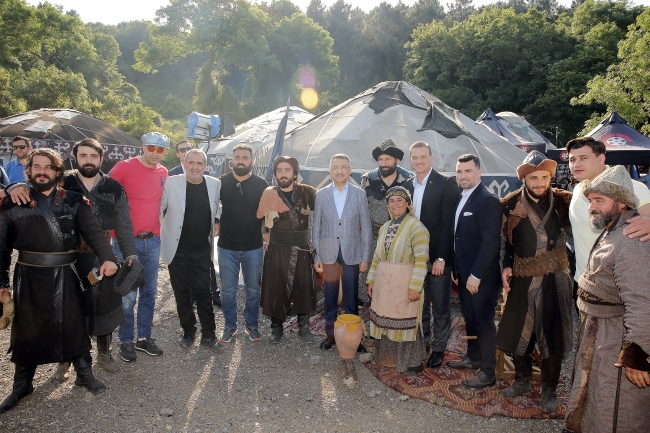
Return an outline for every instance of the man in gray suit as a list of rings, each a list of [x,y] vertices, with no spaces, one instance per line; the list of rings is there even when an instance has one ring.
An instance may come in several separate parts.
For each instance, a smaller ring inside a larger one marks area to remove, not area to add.
[[[319,190],[316,194],[312,239],[316,253],[314,266],[317,272],[322,272],[324,277],[324,293],[326,328],[326,338],[319,344],[322,349],[330,349],[334,343],[334,325],[337,315],[337,306],[339,286],[341,280],[345,312],[349,314],[358,314],[358,290],[359,272],[367,271],[371,259],[372,227],[365,191],[348,182],[352,170],[350,158],[343,154],[336,154],[331,158],[330,165],[331,184]]]
[[[201,149],[191,149],[185,155],[185,174],[168,177],[164,185],[160,211],[162,216],[161,235],[161,258],[168,264],[170,279],[176,302],[178,314],[184,334],[178,344],[183,348],[189,348],[195,340],[196,328],[196,320],[190,298],[190,284],[194,293],[202,334],[200,345],[219,352],[224,347],[216,341],[215,328],[215,316],[211,301],[210,284],[210,265],[212,261],[213,241],[217,228],[213,225],[218,210],[221,184],[220,180],[203,174],[206,167],[207,157]]]

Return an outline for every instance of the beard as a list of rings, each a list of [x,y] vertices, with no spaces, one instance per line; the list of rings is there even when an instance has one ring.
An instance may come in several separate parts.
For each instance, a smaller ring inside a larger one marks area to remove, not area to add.
[[[390,176],[394,173],[395,173],[397,166],[397,164],[396,164],[392,166],[379,166],[379,170],[380,174],[382,177],[386,177]]]
[[[46,175],[39,175],[36,177],[29,176],[29,181],[35,191],[40,192],[48,191],[50,189],[56,186],[58,180],[56,177],[52,178]],[[41,178],[48,179],[48,181],[39,183],[35,181]]]
[[[535,193],[535,192],[526,185],[526,189],[528,194],[533,198],[539,200],[544,198],[548,196],[549,188],[550,190],[550,185],[546,187],[544,191],[540,194]]]
[[[92,178],[96,176],[100,170],[100,166],[95,166],[91,164],[88,164],[84,166],[79,168],[78,171],[83,177],[88,178]]]
[[[251,172],[252,165],[248,166],[247,166],[243,164],[239,164],[239,165],[233,167],[233,169],[234,173],[238,176],[244,176]]]
[[[276,181],[279,187],[282,188],[287,188],[293,184],[294,180],[295,179],[283,178],[279,178],[281,179],[276,179]]]
[[[619,217],[621,213],[618,209],[618,204],[616,201],[608,212],[603,212],[595,210],[590,212],[590,223],[592,228],[601,230],[608,226],[610,223]]]

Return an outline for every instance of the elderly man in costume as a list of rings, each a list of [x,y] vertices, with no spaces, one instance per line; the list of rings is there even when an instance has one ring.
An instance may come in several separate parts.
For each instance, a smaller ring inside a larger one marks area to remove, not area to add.
[[[566,238],[571,231],[568,213],[572,194],[549,186],[556,169],[556,162],[548,159],[540,152],[532,151],[517,169],[518,178],[525,183],[522,188],[509,194],[502,199],[504,216],[502,234],[506,238],[502,277],[504,287],[509,294],[496,339],[497,348],[512,354],[515,370],[515,380],[513,384],[500,392],[501,397],[512,398],[531,392],[530,381],[532,377],[532,352],[537,344],[542,361],[542,394],[539,406],[544,412],[554,412],[557,406],[556,393],[563,356],[570,350],[572,337],[572,288],[566,246]]]
[[[382,225],[391,219],[386,203],[386,193],[390,188],[401,185],[413,174],[398,165],[403,158],[404,152],[396,146],[392,139],[388,138],[372,150],[372,156],[378,163],[378,168],[362,174],[360,187],[366,192],[372,227],[372,250],[375,250],[380,229]],[[367,272],[359,275],[359,300],[367,301],[365,294]]]
[[[386,194],[386,201],[391,220],[381,226],[377,243],[368,276],[368,293],[372,298],[370,313],[370,334],[377,339],[377,360],[382,366],[395,367],[398,372],[413,374],[423,370],[423,361],[427,356],[421,330],[421,317],[423,298],[421,294],[427,271],[429,236],[427,229],[411,212],[412,201],[410,193],[404,187],[396,186],[389,189]]]
[[[273,162],[273,171],[278,185],[269,187],[263,192],[257,212],[257,218],[265,217],[265,228],[270,232],[268,248],[264,257],[261,290],[261,304],[263,314],[271,317],[271,333],[270,342],[277,345],[283,336],[283,324],[288,316],[297,315],[299,328],[298,334],[306,343],[314,343],[314,338],[309,329],[309,313],[316,308],[315,280],[313,266],[314,262],[310,246],[311,232],[309,225],[309,218],[314,208],[316,189],[308,185],[297,183],[299,164],[295,157],[277,156]]]
[[[578,282],[578,305],[581,317],[573,380],[565,421],[565,431],[595,433],[612,431],[617,427],[620,432],[646,432],[650,421],[650,291],[647,286],[650,279],[650,243],[630,238],[623,233],[628,221],[638,215],[638,202],[630,176],[623,166],[617,166],[602,173],[591,181],[586,180],[581,183],[582,194],[589,200],[590,226],[603,231],[592,247],[586,269]],[[621,378],[621,368],[625,368],[626,380]]]
[[[5,296],[8,291],[11,254],[14,248],[19,251],[13,279],[13,290],[17,314],[12,325],[10,348],[15,369],[12,393],[0,405],[0,413],[4,413],[17,405],[20,400],[33,392],[32,380],[38,365],[71,360],[77,373],[75,384],[95,393],[105,391],[105,386],[94,378],[91,367],[90,343],[82,307],[82,293],[74,265],[78,248],[82,237],[102,263],[98,273],[103,277],[112,275],[118,270],[110,244],[93,214],[88,201],[83,195],[61,189],[64,170],[63,159],[53,149],[38,149],[31,152],[25,165],[25,175],[30,185],[30,202],[23,204],[16,204],[7,199],[0,201],[0,296]]]

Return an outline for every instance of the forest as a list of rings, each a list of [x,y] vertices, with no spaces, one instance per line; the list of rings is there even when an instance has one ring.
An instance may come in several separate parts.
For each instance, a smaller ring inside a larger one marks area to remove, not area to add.
[[[498,111],[513,111],[523,116],[554,142],[563,143],[589,128],[611,110],[617,110],[634,127],[650,135],[650,7],[638,6],[629,1],[575,0],[570,7],[559,6],[556,0],[507,0],[476,8],[470,0],[457,0],[443,5],[439,0],[419,0],[413,5],[383,3],[367,13],[341,0],[327,7],[319,0],[312,0],[305,13],[289,0],[253,2],[246,0],[173,0],[157,11],[154,21],[126,21],[115,26],[82,22],[76,12],[45,2],[33,7],[20,0],[0,0],[0,118],[37,108],[70,108],[94,115],[136,136],[156,129],[176,140],[184,136],[188,113],[228,113],[237,124],[290,102],[317,114],[384,80],[407,80],[474,119],[487,108]]]

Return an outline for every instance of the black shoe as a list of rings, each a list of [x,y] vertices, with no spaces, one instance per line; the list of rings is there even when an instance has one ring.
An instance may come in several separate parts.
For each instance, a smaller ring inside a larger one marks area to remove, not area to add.
[[[132,362],[137,360],[137,355],[135,349],[133,341],[128,343],[121,343],[120,348],[120,356],[124,362]]]
[[[416,367],[409,367],[404,374],[407,375],[413,375],[417,373],[421,372],[424,370],[424,366],[422,364]]]
[[[203,337],[200,341],[200,346],[204,347],[216,352],[220,352],[224,350],[224,346],[213,337]]]
[[[184,331],[184,335],[183,335],[182,339],[179,340],[179,346],[184,349],[187,349],[192,346],[195,340],[196,330],[192,332],[190,331]]]
[[[283,333],[282,329],[277,329],[273,328],[272,327],[270,336],[269,341],[272,344],[278,344],[281,340]]]
[[[367,353],[367,350],[363,344],[359,344],[358,348],[357,349],[357,353]]]
[[[469,369],[478,370],[480,367],[480,361],[472,361],[466,356],[459,360],[453,361],[449,361],[445,364],[449,367],[453,369],[458,369],[460,370],[465,369]]]
[[[437,368],[441,366],[444,358],[444,351],[440,351],[440,352],[436,351],[432,352],[427,362],[427,368],[434,369],[432,368]]]
[[[326,337],[320,344],[320,348],[326,350],[327,350],[331,349],[334,344],[335,346],[335,342],[334,337]]]
[[[94,378],[92,371],[91,364],[87,359],[86,355],[72,359],[72,363],[77,374],[77,377],[75,381],[75,385],[83,387],[93,393],[100,393],[105,391],[106,389],[105,385],[101,382]]]
[[[0,404],[0,414],[7,412],[16,406],[20,400],[33,393],[34,389],[32,382],[37,367],[27,367],[16,364],[15,367],[14,380],[12,393]]]
[[[476,375],[471,378],[467,380],[462,381],[463,387],[473,389],[481,389],[490,386],[494,386],[496,383],[496,377],[491,380],[489,380],[487,376],[480,370]]]
[[[138,340],[135,344],[135,350],[142,351],[152,356],[158,356],[163,354],[163,351],[155,344],[155,340],[149,336],[142,340]]]

